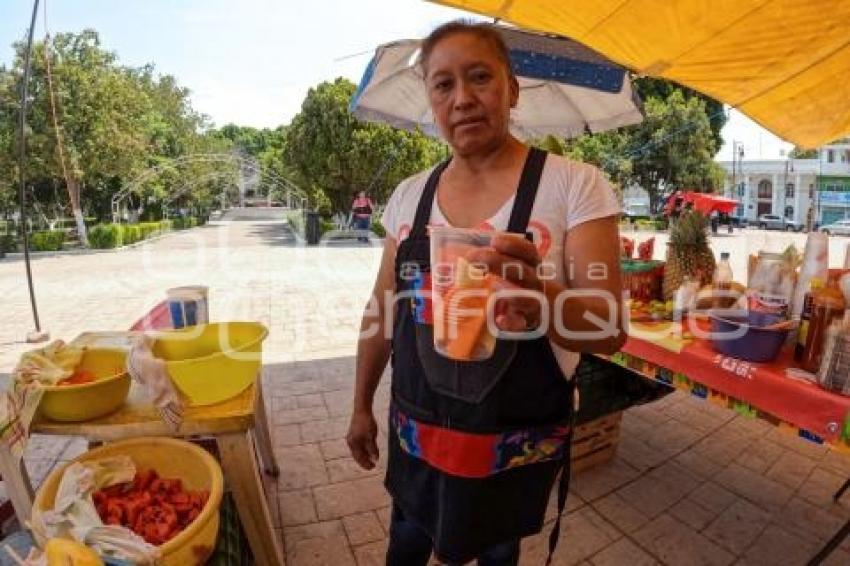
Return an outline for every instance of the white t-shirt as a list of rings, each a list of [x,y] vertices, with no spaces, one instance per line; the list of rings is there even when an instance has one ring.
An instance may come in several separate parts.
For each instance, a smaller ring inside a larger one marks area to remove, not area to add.
[[[566,283],[564,251],[565,237],[571,228],[588,221],[619,214],[621,208],[611,186],[599,169],[591,165],[573,161],[560,156],[548,154],[528,226],[543,261],[555,267],[558,282]],[[382,216],[382,223],[388,235],[400,243],[409,235],[424,187],[433,169],[429,169],[402,181],[394,191]],[[480,225],[479,229],[503,231],[507,229],[515,197],[511,197],[496,214]],[[579,354],[562,348],[553,343],[553,350],[565,376],[571,377],[579,360]],[[449,224],[439,207],[435,194],[429,226],[444,226]]]

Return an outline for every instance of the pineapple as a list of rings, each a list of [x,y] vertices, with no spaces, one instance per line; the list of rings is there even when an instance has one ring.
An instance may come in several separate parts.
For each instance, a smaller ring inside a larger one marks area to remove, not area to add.
[[[701,287],[711,283],[715,267],[715,259],[708,242],[707,233],[707,218],[698,212],[691,210],[682,214],[676,223],[671,226],[663,284],[663,292],[664,300],[671,300],[674,296],[676,291],[682,284],[685,278],[689,276],[699,280]]]

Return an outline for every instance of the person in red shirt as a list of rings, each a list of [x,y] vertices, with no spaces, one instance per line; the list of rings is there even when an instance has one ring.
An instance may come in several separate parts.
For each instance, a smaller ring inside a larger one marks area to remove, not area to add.
[[[369,242],[368,233],[370,226],[371,216],[374,210],[374,206],[371,200],[366,195],[365,191],[360,191],[352,204],[352,222],[355,229],[359,231],[358,236],[358,241],[367,243]]]

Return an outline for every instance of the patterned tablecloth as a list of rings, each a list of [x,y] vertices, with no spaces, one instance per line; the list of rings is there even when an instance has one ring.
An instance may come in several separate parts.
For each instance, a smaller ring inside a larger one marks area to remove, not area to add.
[[[768,363],[746,362],[717,353],[708,340],[697,337],[687,340],[678,339],[662,323],[641,325],[642,332],[632,332],[622,350],[609,358],[614,362],[657,380],[676,386],[710,402],[734,409],[743,415],[765,419],[780,427],[790,427],[795,434],[817,443],[828,443],[850,451],[850,398],[824,390],[816,384],[802,377],[803,373],[795,369],[791,349],[786,347],[777,359]],[[696,335],[707,329],[703,323],[695,321],[692,329]],[[657,330],[654,335],[646,330]]]

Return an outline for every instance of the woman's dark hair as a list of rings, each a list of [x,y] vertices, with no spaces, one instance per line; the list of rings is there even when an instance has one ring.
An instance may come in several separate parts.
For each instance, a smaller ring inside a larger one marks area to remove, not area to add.
[[[499,59],[504,65],[510,78],[514,76],[510,60],[509,51],[500,32],[492,24],[471,22],[467,20],[456,20],[441,25],[432,31],[422,42],[419,59],[423,74],[427,75],[427,67],[428,61],[436,45],[442,40],[452,35],[459,34],[469,34],[473,35],[489,44]]]

